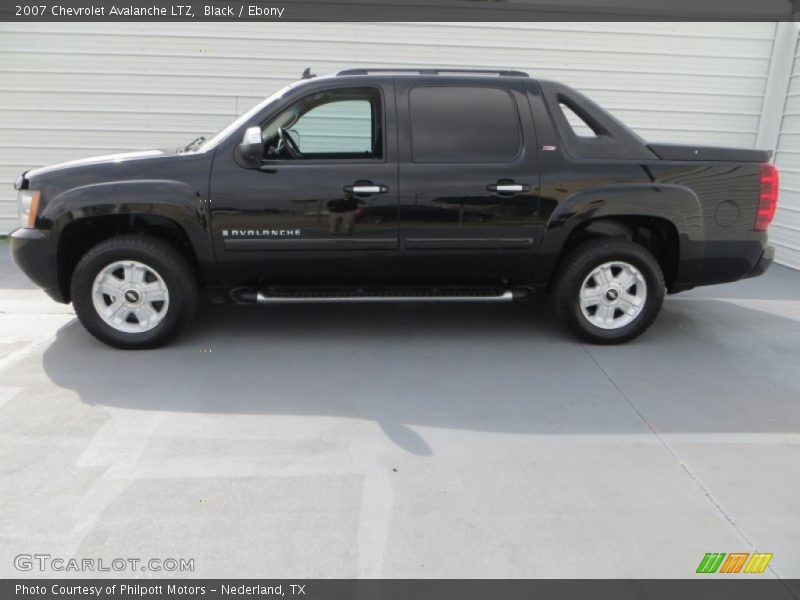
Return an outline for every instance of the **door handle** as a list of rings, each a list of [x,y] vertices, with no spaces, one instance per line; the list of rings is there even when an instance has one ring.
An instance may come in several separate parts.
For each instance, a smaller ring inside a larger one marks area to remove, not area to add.
[[[358,183],[350,186],[346,186],[342,189],[347,193],[360,194],[372,194],[387,193],[389,190],[388,186],[384,185],[378,185],[364,182],[366,183]]]
[[[499,182],[496,184],[487,185],[487,190],[502,194],[514,194],[528,191],[530,190],[530,186],[526,184],[519,184],[512,182]]]

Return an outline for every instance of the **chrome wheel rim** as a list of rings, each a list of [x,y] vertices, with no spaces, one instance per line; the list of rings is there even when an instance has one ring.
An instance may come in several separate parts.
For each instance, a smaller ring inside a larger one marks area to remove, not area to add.
[[[634,321],[641,313],[646,303],[647,295],[646,281],[640,271],[630,264],[622,261],[615,261],[602,264],[593,270],[585,279],[580,289],[580,304],[581,312],[588,322],[599,328],[609,330],[622,328]]]
[[[141,333],[154,329],[165,317],[169,307],[169,295],[167,285],[159,273],[151,267],[138,261],[128,260],[113,262],[100,270],[93,282],[92,297],[95,310],[102,320],[108,325],[118,331],[128,333]]]

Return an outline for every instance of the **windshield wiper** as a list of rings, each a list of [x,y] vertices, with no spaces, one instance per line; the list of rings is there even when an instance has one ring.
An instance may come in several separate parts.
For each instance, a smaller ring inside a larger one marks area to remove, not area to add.
[[[179,153],[183,153],[188,152],[202,144],[206,140],[205,136],[198,137],[182,148],[180,148],[176,151]]]

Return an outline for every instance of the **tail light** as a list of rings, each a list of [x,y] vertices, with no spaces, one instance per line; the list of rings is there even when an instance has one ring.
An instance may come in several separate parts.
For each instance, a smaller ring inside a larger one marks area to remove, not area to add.
[[[754,228],[757,231],[766,231],[774,217],[777,205],[779,185],[779,176],[777,168],[771,164],[760,164],[760,193],[758,206]]]

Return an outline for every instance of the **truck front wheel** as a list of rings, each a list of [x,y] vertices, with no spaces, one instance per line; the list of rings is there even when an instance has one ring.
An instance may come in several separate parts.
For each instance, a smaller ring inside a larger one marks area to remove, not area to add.
[[[192,269],[181,253],[175,248],[162,240],[144,235],[119,235],[96,245],[83,256],[76,267],[71,280],[71,296],[76,313],[83,326],[94,336],[106,344],[123,349],[138,349],[159,347],[170,341],[194,315],[198,302],[198,294]]]
[[[579,338],[590,343],[605,344],[617,344],[629,341],[642,334],[653,322],[659,313],[665,294],[664,276],[658,262],[646,248],[627,240],[603,238],[589,240],[574,248],[563,260],[555,276],[551,292],[552,305],[560,321]]]

